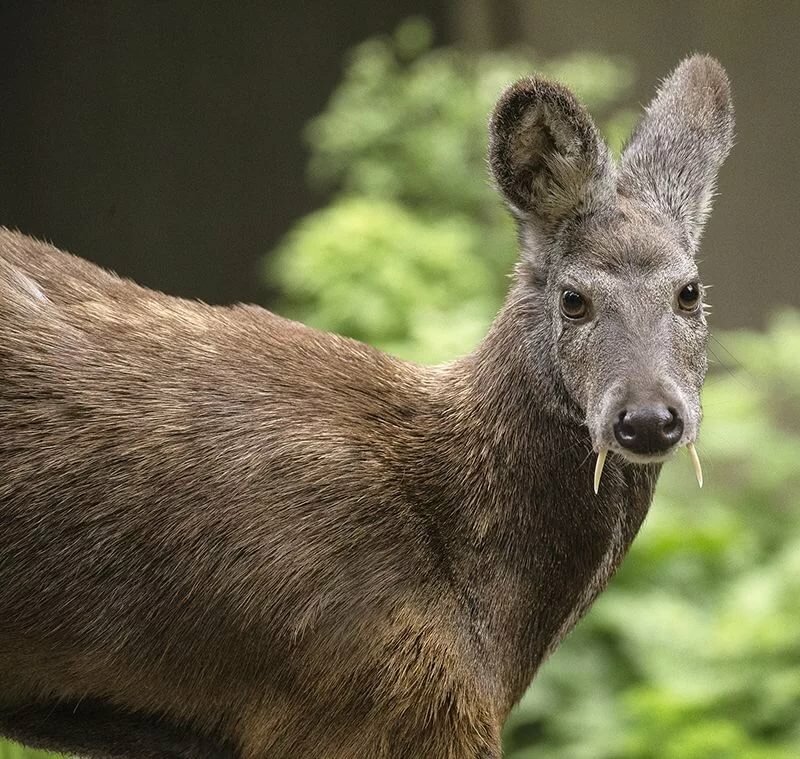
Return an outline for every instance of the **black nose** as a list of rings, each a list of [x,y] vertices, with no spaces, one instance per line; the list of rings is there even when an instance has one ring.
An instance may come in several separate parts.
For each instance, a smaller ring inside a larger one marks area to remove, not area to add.
[[[636,454],[656,454],[665,452],[680,440],[684,426],[682,420],[676,409],[660,405],[624,409],[614,425],[614,434],[620,445]]]

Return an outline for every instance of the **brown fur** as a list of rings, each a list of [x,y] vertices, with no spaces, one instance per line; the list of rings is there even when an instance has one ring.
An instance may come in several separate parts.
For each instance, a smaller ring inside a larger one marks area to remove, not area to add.
[[[579,465],[587,450],[577,430],[564,439],[543,428],[522,355],[506,355],[516,343],[512,314],[500,320],[478,355],[441,370],[403,364],[358,343],[315,331],[252,307],[212,308],[147,291],[28,238],[3,231],[0,366],[3,382],[0,498],[4,553],[15,557],[0,569],[0,664],[7,703],[98,698],[136,712],[159,714],[233,738],[245,756],[359,756],[363,746],[375,746],[375,756],[414,756],[421,735],[432,756],[467,757],[497,746],[499,726],[541,659],[540,639],[549,643],[603,551],[605,524],[586,525],[578,555],[572,529],[558,518],[558,505],[589,485]],[[559,486],[533,478],[548,448],[573,448],[575,481]],[[564,567],[545,589],[510,556],[508,569],[497,565],[496,547],[506,542],[525,555]],[[633,477],[640,502],[648,501],[652,480]],[[645,511],[634,509],[626,532],[632,537]],[[26,276],[47,298],[42,302],[20,284]],[[502,358],[507,370],[497,377],[493,364]],[[522,661],[505,659],[520,646]],[[532,512],[524,503],[549,503]],[[519,619],[519,604],[531,610]]]
[[[355,759],[498,759],[502,723],[543,661],[602,590],[637,532],[651,500],[659,465],[610,456],[599,496],[591,492],[592,412],[565,378],[553,325],[558,316],[549,290],[558,264],[535,259],[529,247],[506,303],[482,344],[468,357],[438,368],[399,361],[358,342],[317,331],[252,306],[213,307],[152,292],[42,243],[3,229],[0,233],[0,682],[0,730],[25,742],[100,757],[202,757]],[[515,190],[510,198],[520,219],[538,216],[544,251],[571,238],[596,251],[617,241],[652,240],[659,261],[678,255],[662,218],[643,238],[607,189],[586,195],[579,185],[611,171],[588,118],[562,89],[537,81],[525,97],[545,97],[554,139],[526,139],[494,155],[498,181],[505,192],[527,150],[557,150],[560,141],[571,156],[535,158],[521,171],[523,185],[541,170],[558,175],[536,179],[542,202]],[[703,357],[689,350],[685,358],[702,382]],[[554,213],[580,222],[569,235]],[[567,178],[573,150],[588,151]],[[597,235],[578,217],[591,210]],[[514,116],[495,116],[516,135]]]

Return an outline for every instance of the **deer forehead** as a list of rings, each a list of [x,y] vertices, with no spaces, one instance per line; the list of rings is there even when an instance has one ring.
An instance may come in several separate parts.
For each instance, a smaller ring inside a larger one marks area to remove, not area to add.
[[[556,278],[559,284],[570,283],[590,291],[613,292],[632,289],[654,293],[666,289],[670,290],[697,277],[697,269],[694,259],[682,244],[677,233],[664,223],[625,217],[606,224],[599,223],[577,230],[565,248]]]

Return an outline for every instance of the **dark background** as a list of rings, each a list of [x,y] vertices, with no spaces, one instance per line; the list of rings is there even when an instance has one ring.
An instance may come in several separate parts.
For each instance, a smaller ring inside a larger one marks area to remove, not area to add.
[[[638,74],[636,100],[646,103],[658,81],[687,53],[702,49],[719,57],[730,73],[736,98],[738,143],[721,176],[719,199],[705,238],[703,279],[714,284],[716,326],[758,325],[780,304],[800,306],[797,209],[800,168],[798,78],[800,71],[800,11],[796,2],[625,2],[438,0],[315,2],[203,2],[173,1],[0,2],[0,223],[40,237],[161,290],[217,302],[270,300],[259,273],[259,261],[299,217],[326,200],[307,187],[302,127],[322,109],[340,77],[346,50],[371,35],[390,32],[408,15],[424,15],[434,23],[440,43],[482,48],[525,42],[546,56],[591,49],[631,58]]]

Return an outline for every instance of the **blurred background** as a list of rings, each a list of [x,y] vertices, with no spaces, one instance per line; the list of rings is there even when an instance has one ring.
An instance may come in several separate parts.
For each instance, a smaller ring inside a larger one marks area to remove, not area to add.
[[[251,301],[419,361],[444,361],[475,346],[501,303],[515,255],[514,229],[488,182],[484,161],[486,117],[504,84],[539,70],[569,83],[588,105],[617,152],[661,78],[688,52],[707,51],[720,59],[732,78],[737,114],[737,145],[720,175],[719,194],[703,243],[702,276],[713,285],[713,331],[701,446],[707,485],[697,492],[688,459],[667,464],[652,513],[613,585],[543,669],[506,728],[506,755],[514,759],[796,759],[800,754],[800,317],[797,206],[800,138],[800,10],[795,2],[578,2],[574,0],[412,0],[287,3],[94,0],[90,2],[0,2],[0,224],[37,236],[160,290],[217,303]],[[0,759],[43,756],[0,743]]]

